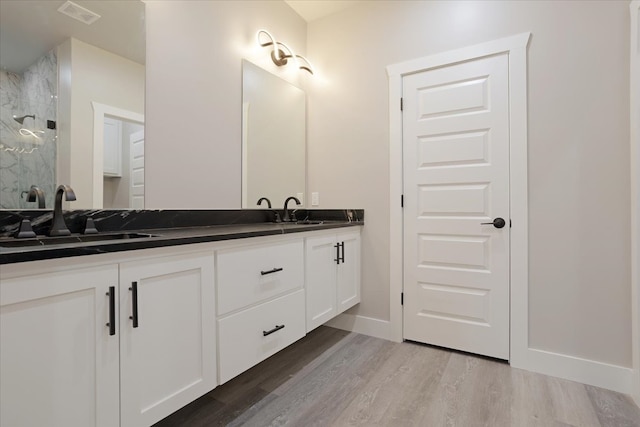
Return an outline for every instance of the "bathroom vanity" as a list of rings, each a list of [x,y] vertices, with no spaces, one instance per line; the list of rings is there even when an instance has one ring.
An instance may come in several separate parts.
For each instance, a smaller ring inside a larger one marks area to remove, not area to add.
[[[360,231],[363,221],[338,220],[319,220],[285,224],[259,223],[144,230],[151,237],[114,242],[107,240],[21,248],[0,248],[0,304],[2,401],[0,411],[2,426],[149,426],[303,337],[309,331],[360,302]]]

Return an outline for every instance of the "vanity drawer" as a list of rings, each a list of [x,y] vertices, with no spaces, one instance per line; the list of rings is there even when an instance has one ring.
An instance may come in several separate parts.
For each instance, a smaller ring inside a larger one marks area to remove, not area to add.
[[[305,302],[304,289],[231,315],[225,318],[218,320],[219,380],[221,384],[229,380],[286,347],[301,338],[305,335]]]
[[[217,255],[217,288],[218,316],[222,315],[276,296],[297,288],[302,288],[304,284],[303,240],[300,239],[280,244],[273,244],[233,250],[219,251]]]

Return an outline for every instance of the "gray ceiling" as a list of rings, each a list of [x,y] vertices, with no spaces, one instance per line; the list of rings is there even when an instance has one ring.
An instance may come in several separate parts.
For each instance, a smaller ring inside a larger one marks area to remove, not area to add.
[[[66,0],[0,0],[0,68],[19,73],[32,64],[41,56],[70,37],[75,38],[139,63],[145,64],[144,5],[140,0],[112,0],[108,1],[88,0],[74,0],[75,3],[100,15],[100,19],[89,25],[73,19],[56,11]]]

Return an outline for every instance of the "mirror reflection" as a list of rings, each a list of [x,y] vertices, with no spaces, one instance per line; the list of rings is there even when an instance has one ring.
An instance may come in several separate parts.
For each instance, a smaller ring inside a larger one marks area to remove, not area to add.
[[[144,32],[144,4],[137,0],[92,1],[36,0],[32,1],[0,1],[0,209],[36,209],[39,203],[28,201],[28,193],[32,186],[38,187],[45,195],[45,208],[52,209],[55,186],[61,183],[71,185],[78,198],[71,208],[143,208],[144,176],[144,72],[145,43]]]
[[[274,208],[281,209],[287,196],[296,196],[305,206],[306,149],[306,124],[305,93],[301,89],[244,59],[243,64],[243,110],[242,149],[243,155],[242,208],[259,208],[256,204],[260,198],[265,197],[271,201]]]

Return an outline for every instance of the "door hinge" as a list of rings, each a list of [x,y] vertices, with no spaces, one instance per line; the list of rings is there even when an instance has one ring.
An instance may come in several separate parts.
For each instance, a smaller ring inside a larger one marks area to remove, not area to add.
[[[404,195],[401,195],[401,208],[405,207],[404,206]]]
[[[404,294],[402,291],[401,296],[401,304],[403,307],[404,303]]]
[[[400,110],[403,111],[403,98],[400,98]]]

